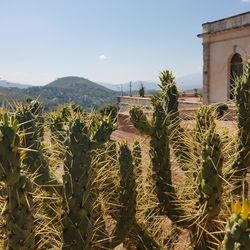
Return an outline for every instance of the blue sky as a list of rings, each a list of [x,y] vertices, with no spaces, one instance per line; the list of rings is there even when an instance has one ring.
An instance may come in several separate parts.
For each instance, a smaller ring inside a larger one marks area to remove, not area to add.
[[[0,78],[11,81],[35,84],[45,84],[59,77],[71,75],[81,76],[94,81],[114,83],[120,83],[137,80],[156,80],[160,71],[166,68],[173,70],[177,77],[200,72],[202,67],[202,49],[201,40],[195,36],[201,32],[201,23],[218,19],[250,10],[250,0],[132,0],[0,0]]]

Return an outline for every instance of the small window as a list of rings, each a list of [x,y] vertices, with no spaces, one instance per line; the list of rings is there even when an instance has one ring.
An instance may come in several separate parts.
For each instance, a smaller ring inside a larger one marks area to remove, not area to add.
[[[243,74],[243,62],[242,58],[240,54],[237,53],[232,57],[231,61],[230,74],[230,99],[232,99],[234,98],[235,84],[235,77],[240,76]]]

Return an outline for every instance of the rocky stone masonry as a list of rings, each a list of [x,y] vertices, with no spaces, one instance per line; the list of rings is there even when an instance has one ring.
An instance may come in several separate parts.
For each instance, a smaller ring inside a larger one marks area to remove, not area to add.
[[[213,22],[209,22],[205,23],[202,25],[203,29],[203,34],[198,35],[200,36],[205,35],[205,34],[209,34],[226,31],[228,30],[240,28],[241,27],[250,26],[250,11],[241,14],[218,20]]]

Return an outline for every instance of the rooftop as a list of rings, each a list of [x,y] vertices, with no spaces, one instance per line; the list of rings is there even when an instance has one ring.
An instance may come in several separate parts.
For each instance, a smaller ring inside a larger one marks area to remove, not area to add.
[[[239,28],[244,27],[250,26],[250,11],[243,13],[225,18],[221,19],[211,22],[209,22],[202,24],[203,29],[203,33],[198,35],[198,37],[202,37],[207,34],[214,34],[220,32],[224,32],[230,30]]]

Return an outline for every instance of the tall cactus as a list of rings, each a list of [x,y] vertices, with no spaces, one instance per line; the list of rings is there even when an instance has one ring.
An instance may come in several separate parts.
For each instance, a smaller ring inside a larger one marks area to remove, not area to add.
[[[242,190],[242,181],[245,177],[247,170],[250,166],[250,153],[249,155],[250,149],[250,62],[245,69],[244,76],[237,78],[236,84],[235,95],[236,104],[238,115],[238,138],[239,142],[238,143],[238,147],[236,159],[232,167],[233,175],[233,179],[235,183],[235,187],[234,194],[240,195]]]
[[[176,85],[175,79],[171,71],[166,70],[161,73],[159,77],[161,84],[159,85],[161,89],[163,97],[162,96],[164,103],[165,107],[168,117],[169,132],[170,138],[170,142],[174,150],[176,156],[183,170],[187,170],[185,166],[186,161],[189,159],[188,148],[183,139],[184,130],[181,126],[180,122],[180,118],[178,108],[179,105],[178,100],[178,91]]]
[[[91,233],[92,230],[91,225],[91,213],[93,202],[90,195],[91,189],[90,177],[91,175],[91,158],[90,153],[91,147],[85,126],[78,118],[71,126],[69,137],[67,142],[68,146],[68,152],[67,152],[64,164],[65,168],[65,172],[63,177],[64,187],[64,207],[65,213],[63,219],[63,225],[64,229],[63,234],[63,249],[90,249]]]
[[[154,240],[149,234],[146,229],[142,228],[136,221],[136,201],[137,191],[136,193],[135,164],[136,160],[132,158],[132,154],[126,143],[122,142],[120,146],[119,153],[119,160],[120,188],[120,192],[119,203],[120,207],[119,211],[119,215],[117,219],[117,224],[115,230],[113,234],[113,238],[111,244],[111,248],[125,242],[125,239],[128,238],[136,245],[137,249],[161,249],[158,245]],[[138,144],[136,144],[136,147],[138,151]],[[130,236],[133,234],[135,236]]]
[[[172,221],[178,225],[183,226],[187,226],[187,222],[182,218],[185,217],[185,213],[180,207],[177,201],[178,200],[176,194],[175,190],[172,184],[171,169],[170,158],[169,137],[169,133],[167,123],[167,115],[163,105],[162,96],[161,94],[155,94],[152,99],[152,104],[154,109],[152,123],[149,122],[146,116],[140,108],[136,107],[130,110],[131,121],[137,129],[146,134],[150,136],[150,154],[152,165],[153,173],[153,177],[156,184],[156,189],[157,195],[160,205],[162,212],[168,216]]]
[[[64,174],[63,178],[64,186],[64,208],[65,212],[63,216],[63,249],[91,249],[92,227],[92,212],[94,200],[94,196],[91,192],[92,186],[92,177],[91,172],[92,162],[92,157],[91,150],[101,145],[108,139],[114,128],[114,126],[109,118],[104,120],[96,119],[93,122],[93,128],[88,128],[84,122],[83,123],[78,117],[71,125],[68,138],[66,142],[68,149],[64,163]]]
[[[42,105],[37,101],[29,101],[29,103],[18,106],[16,111],[15,116],[20,125],[20,130],[24,135],[24,139],[21,146],[26,148],[26,156],[23,162],[24,164],[31,173],[35,173],[37,177],[36,182],[43,185],[54,182],[54,180],[50,172],[48,164],[45,158],[44,158],[42,145],[43,133],[44,133],[43,129]]]
[[[8,195],[4,213],[6,224],[6,228],[8,239],[6,243],[6,249],[23,250],[34,249],[34,219],[32,213],[32,187],[30,182],[22,172],[21,169],[21,161],[19,147],[20,143],[20,139],[17,133],[17,123],[13,117],[9,117],[5,114],[0,124],[0,181],[4,182],[6,186]]]
[[[120,184],[120,194],[119,203],[121,207],[119,211],[119,215],[116,228],[114,234],[114,238],[113,242],[117,244],[123,242],[130,232],[132,228],[135,223],[136,203],[136,186],[134,168],[132,155],[126,143],[122,143],[120,146],[119,155],[119,162]]]
[[[219,135],[212,128],[206,132],[204,137],[205,137],[202,143],[202,151],[200,159],[201,164],[197,179],[199,198],[199,206],[205,206],[204,211],[208,214],[209,218],[213,218],[219,214],[222,189],[222,181],[221,177],[222,173],[223,159],[221,149],[221,143]]]
[[[217,232],[216,237],[211,237],[210,233],[216,231],[220,231],[221,224],[213,220],[217,219],[221,209],[222,183],[222,172],[223,162],[222,147],[220,137],[215,128],[215,116],[216,116],[214,107],[204,105],[199,108],[196,118],[196,127],[195,134],[196,146],[194,150],[194,154],[196,161],[196,169],[194,173],[195,180],[197,184],[197,195],[198,200],[196,204],[195,211],[199,211],[195,226],[191,233],[193,246],[194,244],[196,249],[205,249],[205,247],[213,249],[216,244],[216,240],[219,240],[223,236]],[[199,227],[206,228],[203,230],[197,230],[197,226]]]

